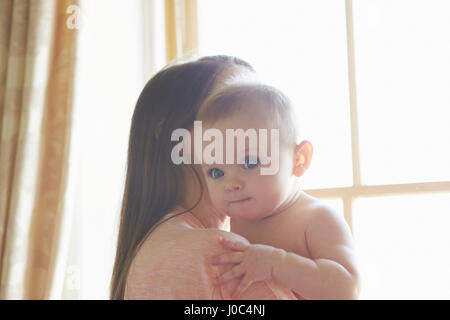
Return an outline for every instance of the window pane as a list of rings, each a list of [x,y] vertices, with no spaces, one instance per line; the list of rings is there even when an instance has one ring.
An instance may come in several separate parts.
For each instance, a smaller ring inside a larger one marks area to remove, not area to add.
[[[399,196],[376,198],[362,198],[354,201],[353,228],[357,249],[358,259],[361,265],[362,273],[362,288],[361,299],[450,299],[450,234],[448,230],[450,223],[450,193],[429,195]]]
[[[304,188],[320,188],[352,185],[351,144],[349,118],[346,37],[344,1],[275,1],[199,0],[199,49],[201,55],[216,54],[226,54],[238,56],[250,62],[255,68],[263,80],[282,89],[291,97],[297,107],[302,137],[311,141],[314,146],[314,157],[309,171],[304,178]]]
[[[362,181],[366,184],[382,184],[450,180],[450,51],[450,1],[418,0],[377,1],[362,0],[354,2],[355,51],[358,103],[359,107]]]
[[[101,299],[108,299],[111,276],[114,259],[121,201],[122,201],[128,141],[131,118],[137,98],[144,84],[143,79],[142,54],[141,11],[140,2],[120,0],[98,0],[96,1],[83,1],[81,9],[84,18],[81,22],[78,46],[77,77],[75,90],[73,139],[69,168],[69,189],[71,202],[67,202],[67,210],[73,213],[73,230],[66,230],[73,232],[66,272],[66,283],[62,298]]]

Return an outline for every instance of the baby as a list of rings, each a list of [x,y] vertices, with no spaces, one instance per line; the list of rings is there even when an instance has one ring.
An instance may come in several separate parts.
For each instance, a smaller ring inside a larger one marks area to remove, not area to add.
[[[279,133],[278,140],[268,139],[259,141],[257,150],[246,145],[243,159],[239,162],[239,150],[224,149],[225,154],[233,152],[235,162],[201,163],[211,201],[217,210],[231,217],[231,231],[248,239],[251,244],[222,240],[222,244],[233,251],[212,258],[211,263],[218,265],[233,264],[232,268],[217,278],[217,286],[238,277],[240,282],[231,298],[236,298],[256,281],[271,280],[289,288],[299,299],[357,299],[359,291],[359,276],[355,261],[351,232],[342,215],[302,191],[299,179],[310,165],[313,149],[311,143],[298,140],[298,130],[291,102],[282,92],[270,86],[254,83],[228,86],[209,97],[200,108],[198,117],[204,128],[216,128],[225,138],[227,129],[260,130],[265,128],[268,133],[275,129]],[[274,164],[267,163],[267,154],[271,154],[273,161],[278,161],[276,174],[262,174],[263,170]],[[264,142],[269,142],[267,146],[261,146]]]

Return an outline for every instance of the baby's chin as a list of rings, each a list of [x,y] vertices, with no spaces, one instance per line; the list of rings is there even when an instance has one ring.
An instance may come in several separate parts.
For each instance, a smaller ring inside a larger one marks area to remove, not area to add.
[[[258,208],[258,207],[255,203],[255,201],[251,199],[246,201],[242,203],[232,203],[228,205],[228,215],[232,218],[236,218],[246,220],[258,220],[264,218],[267,214]]]

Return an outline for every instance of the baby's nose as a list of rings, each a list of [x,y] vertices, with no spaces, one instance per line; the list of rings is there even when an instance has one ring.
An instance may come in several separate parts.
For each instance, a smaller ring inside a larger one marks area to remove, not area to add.
[[[236,180],[238,179],[235,179],[228,181],[225,188],[226,188],[226,191],[231,192],[239,191],[243,188],[243,184],[242,181]]]

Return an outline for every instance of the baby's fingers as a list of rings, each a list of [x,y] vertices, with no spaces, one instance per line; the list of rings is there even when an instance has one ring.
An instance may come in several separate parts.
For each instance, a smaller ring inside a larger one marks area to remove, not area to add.
[[[244,251],[249,245],[243,241],[235,240],[228,239],[224,237],[220,237],[219,240],[221,244],[228,248],[232,250],[240,251]]]
[[[220,285],[226,282],[242,275],[245,273],[245,268],[243,268],[241,264],[232,268],[232,269],[217,277],[216,282],[216,284]]]
[[[226,253],[221,255],[215,256],[210,259],[211,264],[216,265],[230,264],[234,264],[242,262],[243,258],[243,253],[241,252],[232,252],[230,253]]]

